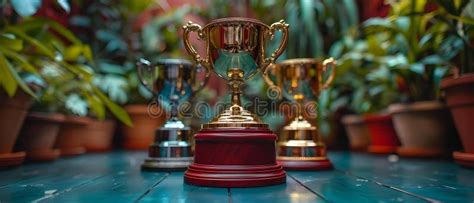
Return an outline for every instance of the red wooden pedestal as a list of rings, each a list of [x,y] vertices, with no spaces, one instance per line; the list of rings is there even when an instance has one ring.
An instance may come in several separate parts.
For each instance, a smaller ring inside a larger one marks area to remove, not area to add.
[[[184,176],[184,181],[189,184],[195,185],[217,187],[253,187],[280,184],[286,182],[286,174],[281,165],[276,162],[276,153],[275,142],[277,138],[275,134],[268,129],[262,128],[251,129],[229,128],[223,129],[203,129],[194,137],[196,141],[194,163],[190,165]]]

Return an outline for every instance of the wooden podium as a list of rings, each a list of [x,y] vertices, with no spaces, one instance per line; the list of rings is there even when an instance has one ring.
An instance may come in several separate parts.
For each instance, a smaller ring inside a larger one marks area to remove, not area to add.
[[[272,131],[267,128],[255,128],[251,129],[231,128],[226,129],[203,129],[194,137],[196,142],[194,162],[189,167],[184,176],[184,182],[194,185],[217,187],[253,187],[280,184],[286,182],[286,174],[281,165],[276,162],[276,151],[275,142],[277,137]]]

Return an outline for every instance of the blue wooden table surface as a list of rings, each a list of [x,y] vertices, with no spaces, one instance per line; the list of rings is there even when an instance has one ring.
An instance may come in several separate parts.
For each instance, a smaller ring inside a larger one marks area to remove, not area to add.
[[[463,168],[449,161],[443,160],[433,160],[411,159],[357,153],[341,152],[330,152],[329,156],[335,166],[335,170],[315,172],[302,172],[288,171],[287,183],[282,185],[253,188],[218,188],[200,187],[183,184],[183,172],[140,172],[140,164],[147,154],[143,152],[117,152],[98,154],[88,154],[76,157],[61,159],[51,163],[27,164],[16,168],[0,171],[0,202],[135,202],[246,202],[408,202],[474,202],[474,170]]]

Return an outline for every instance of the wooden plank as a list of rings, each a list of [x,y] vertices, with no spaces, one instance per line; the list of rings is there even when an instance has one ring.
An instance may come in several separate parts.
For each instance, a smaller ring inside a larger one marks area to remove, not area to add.
[[[147,190],[157,183],[165,179],[168,174],[164,173],[140,172],[139,168],[136,170],[125,170],[116,172],[102,177],[90,182],[91,183],[78,187],[73,190],[64,192],[47,199],[47,202],[125,202],[132,202],[136,200]]]
[[[379,156],[366,154],[346,153],[339,152],[337,153],[331,153],[330,157],[334,162],[338,163],[337,167],[348,172],[352,175],[358,177],[362,177],[391,188],[409,193],[428,199],[446,202],[472,202],[474,199],[474,170],[465,169],[451,162],[443,160],[409,159],[405,158],[401,158],[397,161],[396,157],[391,157],[392,161],[389,161],[388,156]]]
[[[15,168],[0,171],[0,188],[4,187],[11,184],[18,184],[19,182],[23,182],[26,184],[34,180],[29,179],[36,179],[41,176],[45,174],[53,174],[58,173],[64,171],[64,168],[73,165],[80,165],[85,162],[92,161],[103,161],[111,159],[111,157],[145,157],[147,153],[141,152],[114,152],[112,153],[104,153],[88,154],[70,157],[62,158],[52,162],[43,162],[39,163],[31,162]]]
[[[13,168],[0,171],[0,188],[2,188],[12,184],[17,184],[21,182],[27,183],[30,179],[38,178],[40,176],[44,174],[51,173],[56,173],[65,166],[79,162],[88,156],[77,156],[79,157],[62,158],[58,160],[53,162],[35,163],[25,163],[24,165]]]
[[[140,163],[138,157],[144,157],[145,153],[112,153],[108,154],[91,154],[85,155],[75,158],[71,158],[63,160],[59,160],[51,166],[40,164],[36,165],[39,171],[43,171],[38,176],[20,181],[19,183],[7,185],[6,187],[0,188],[0,201],[12,202],[21,202],[37,200],[44,200],[73,191],[78,188],[85,186],[111,174],[127,174],[127,171],[122,172],[126,167],[136,169]],[[46,171],[43,167],[47,167]]]
[[[272,201],[273,202],[326,202],[326,201],[291,178],[287,178],[287,183],[285,184],[265,187],[247,188],[230,188],[230,195],[232,202],[241,202],[252,203],[254,202],[259,203]]]
[[[229,196],[227,188],[219,188],[201,187],[189,185],[183,183],[183,172],[173,172],[165,179],[153,188],[146,193],[139,201],[142,202],[186,202],[207,203],[214,202],[218,203],[229,202]]]
[[[101,176],[100,174],[88,174],[84,172],[83,162],[87,160],[85,157],[90,157],[90,155],[83,155],[85,156],[63,159],[59,160],[55,162],[47,164],[34,164],[9,171],[5,171],[11,174],[5,176],[17,178],[17,182],[15,179],[8,178],[10,182],[5,182],[5,184],[0,190],[0,201],[11,202],[28,202],[46,196],[51,193],[76,187],[80,185],[88,182]],[[30,167],[35,167],[38,169],[28,172],[28,171]]]
[[[39,198],[46,197],[54,193],[58,192],[72,189],[101,177],[97,175],[83,174],[75,170],[70,172],[71,173],[66,172],[55,175],[50,175],[44,176],[36,181],[31,182],[24,184],[11,185],[0,190],[0,202],[30,202],[35,200]]]
[[[393,202],[402,202],[400,201],[409,202],[423,202],[423,200],[401,192],[379,185],[366,179],[353,177],[337,170],[330,171],[308,172],[289,172],[289,176],[305,186],[312,191],[330,202],[372,202],[376,201]]]

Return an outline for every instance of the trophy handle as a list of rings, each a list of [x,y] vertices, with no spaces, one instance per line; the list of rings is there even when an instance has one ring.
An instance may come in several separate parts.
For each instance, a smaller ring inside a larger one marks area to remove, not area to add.
[[[326,80],[323,85],[322,77],[322,74],[319,75],[320,86],[320,90],[327,89],[329,86],[333,81],[336,73],[335,69],[337,64],[336,60],[331,57],[327,59],[326,58],[323,62],[322,67],[323,72],[326,72],[328,68],[328,65],[331,65],[332,70],[331,74]]]
[[[282,54],[285,49],[287,45],[288,39],[288,29],[289,25],[284,22],[284,20],[279,20],[281,21],[272,24],[269,31],[270,39],[273,39],[276,31],[280,31],[283,33],[283,37],[279,46],[271,55],[270,57],[265,59],[266,64],[271,64]],[[263,72],[265,76],[269,66],[267,65]]]
[[[276,98],[281,99],[282,99],[282,91],[280,87],[276,85],[275,84],[271,79],[268,73],[264,73],[266,74],[262,74],[265,81],[269,87],[270,89],[270,91],[275,91],[275,93],[270,92],[272,95],[275,94],[277,95]],[[272,64],[266,69],[270,69],[274,67],[276,65]]]
[[[205,66],[204,65],[204,69],[206,72],[205,77],[203,81],[199,83],[199,85],[195,90],[194,88],[192,94],[195,94],[201,90],[205,87],[209,79],[210,75],[210,70]],[[198,68],[199,64],[198,65],[194,67],[197,68]]]
[[[210,71],[209,63],[207,55],[203,60],[194,47],[191,43],[189,39],[189,34],[192,32],[196,32],[198,35],[198,39],[201,40],[205,39],[205,35],[200,25],[198,24],[192,23],[192,21],[190,21],[185,25],[183,27],[183,38],[184,46],[187,51],[193,58],[197,63],[202,65],[206,68],[209,73]]]
[[[151,68],[151,62],[143,58],[141,58],[136,62],[136,66],[138,77],[140,81],[143,86],[152,93],[154,94],[152,89],[150,89],[148,85],[146,80],[144,78],[143,72],[142,72],[144,68]]]

